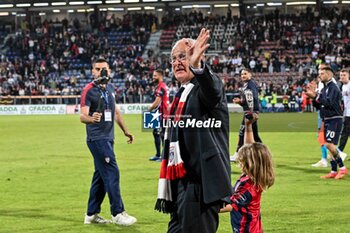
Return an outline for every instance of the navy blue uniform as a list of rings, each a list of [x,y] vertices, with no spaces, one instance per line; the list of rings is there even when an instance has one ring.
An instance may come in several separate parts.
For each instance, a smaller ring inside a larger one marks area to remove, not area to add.
[[[252,112],[257,113],[259,113],[259,98],[258,89],[254,81],[250,80],[244,84],[241,97],[241,102],[240,104],[243,108],[245,114],[243,115],[243,119],[240,127],[239,134],[239,140],[238,145],[236,150],[238,153],[238,150],[242,147],[244,143],[245,125],[245,115],[247,114],[251,114]],[[252,128],[255,142],[262,142],[259,136],[258,132],[258,128],[257,121],[256,121],[252,124]]]
[[[325,128],[324,136],[325,134],[325,139],[328,143],[332,143],[333,145],[337,145],[339,138],[341,130],[342,124],[342,113],[341,102],[342,96],[339,88],[333,80],[329,80],[325,85],[320,94],[316,98],[313,102],[314,106],[320,110],[320,115],[324,120]],[[331,172],[324,176],[321,176],[321,178],[327,179],[331,178],[340,179],[344,177],[348,172],[348,171],[344,165],[342,159],[339,155],[338,151],[332,152],[333,157],[331,161]],[[339,166],[339,172],[336,170]]]
[[[313,105],[320,110],[320,117],[324,120],[325,124],[325,140],[334,144],[337,145],[341,131],[343,114],[341,106],[341,101],[342,97],[341,92],[338,86],[330,79],[325,85],[318,97],[313,101]]]
[[[105,91],[104,91],[92,82],[84,88],[81,99],[81,107],[88,106],[90,107],[89,111],[89,115],[92,116],[93,112],[101,111],[98,107],[100,101],[102,102],[102,112],[103,114],[100,122],[93,124],[86,124],[87,141],[92,141],[100,139],[105,139],[114,140],[114,122],[115,102],[114,95],[115,97],[115,92],[114,88],[112,84],[108,84]],[[104,110],[108,109],[112,114],[112,121],[105,121],[105,117]],[[108,105],[107,101],[108,99]]]
[[[89,115],[92,116],[93,112],[100,112],[103,114],[100,122],[86,125],[87,139],[87,144],[93,156],[95,169],[92,180],[88,205],[87,214],[91,216],[92,215],[100,212],[102,203],[107,191],[109,197],[111,214],[114,216],[124,211],[124,207],[120,193],[119,174],[119,170],[116,161],[113,147],[114,143],[114,129],[115,107],[115,91],[113,85],[107,83],[106,90],[103,90],[92,82],[84,88],[81,98],[81,107],[88,106],[89,108]],[[111,115],[110,121],[106,115],[109,111]]]

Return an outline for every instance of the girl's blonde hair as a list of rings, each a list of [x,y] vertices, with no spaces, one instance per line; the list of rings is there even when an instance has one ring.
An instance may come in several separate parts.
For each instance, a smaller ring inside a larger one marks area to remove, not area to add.
[[[253,182],[260,190],[265,191],[274,184],[275,176],[272,158],[272,156],[268,148],[264,145],[260,143],[254,143],[250,144],[246,144],[239,150],[238,155],[238,160],[242,168],[242,172],[249,176]]]

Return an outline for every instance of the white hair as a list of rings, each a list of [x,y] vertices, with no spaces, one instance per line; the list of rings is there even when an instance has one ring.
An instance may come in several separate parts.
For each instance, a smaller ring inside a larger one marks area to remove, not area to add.
[[[175,43],[172,48],[171,53],[171,55],[174,49],[175,48],[181,43],[185,41],[186,42],[187,42],[191,45],[193,45],[194,44],[196,40],[191,38],[185,38],[181,39],[175,42]]]

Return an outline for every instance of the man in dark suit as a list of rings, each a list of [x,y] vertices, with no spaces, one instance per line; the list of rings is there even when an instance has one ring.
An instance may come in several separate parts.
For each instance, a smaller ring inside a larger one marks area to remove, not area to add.
[[[205,233],[216,232],[219,224],[219,208],[229,202],[228,198],[232,192],[230,177],[229,146],[229,116],[224,88],[221,79],[211,71],[209,67],[204,61],[204,53],[209,46],[209,31],[203,28],[196,40],[190,39],[182,39],[176,42],[171,51],[171,62],[174,75],[181,85],[183,92],[178,95],[180,99],[178,104],[172,104],[170,115],[175,115],[173,121],[178,123],[178,128],[169,130],[172,140],[176,134],[178,144],[165,144],[164,151],[170,150],[169,162],[167,162],[168,173],[172,161],[181,161],[176,167],[183,166],[185,172],[167,179],[170,183],[173,208],[169,211],[162,211],[171,213],[171,218],[168,227],[168,232]]]

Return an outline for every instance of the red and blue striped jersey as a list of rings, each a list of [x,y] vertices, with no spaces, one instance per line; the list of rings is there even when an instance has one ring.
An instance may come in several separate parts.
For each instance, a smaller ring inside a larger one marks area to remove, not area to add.
[[[247,175],[243,174],[237,181],[234,187],[234,193],[231,198],[233,210],[231,212],[231,222],[232,228],[234,233],[263,233],[262,227],[260,211],[260,205],[261,195],[262,191],[256,186],[255,186],[253,182]]]
[[[165,116],[169,115],[169,95],[168,88],[164,82],[159,82],[159,83],[155,91],[155,97],[159,97],[161,98],[161,102],[159,106],[158,105],[159,111],[162,115],[162,118],[165,114]]]

